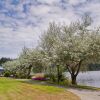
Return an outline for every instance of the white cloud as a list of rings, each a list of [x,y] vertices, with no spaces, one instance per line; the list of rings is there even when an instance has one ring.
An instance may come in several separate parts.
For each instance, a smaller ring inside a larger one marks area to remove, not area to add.
[[[97,23],[94,23],[95,26],[100,24],[100,11],[98,10],[100,7],[100,2],[95,2],[96,0],[89,2],[86,0],[36,0],[23,0],[17,5],[12,5],[10,1],[8,0],[6,0],[8,1],[3,3],[4,8],[0,9],[0,49],[0,57],[3,56],[16,57],[19,53],[24,45],[31,47],[36,46],[38,43],[39,37],[43,32],[43,31],[47,29],[49,22],[55,21],[57,23],[61,23],[70,24],[71,21],[74,21],[80,18],[80,15],[78,14],[82,14],[81,15],[86,12],[90,12],[92,17],[95,18],[95,22]],[[24,12],[22,11],[25,10],[22,5],[26,5],[28,11]],[[82,5],[80,7],[80,4],[84,4]],[[10,14],[9,11],[12,11]],[[14,11],[16,12],[13,12]]]
[[[30,9],[31,14],[34,16],[37,15],[35,16],[40,16],[44,14],[46,14],[51,10],[49,6],[45,5],[39,5],[37,6],[32,6]],[[37,12],[37,10],[38,10],[38,11]]]
[[[83,3],[87,1],[88,0],[68,0],[69,2],[69,4],[74,5],[78,5],[79,3]]]
[[[39,2],[49,4],[53,4],[59,1],[60,0],[36,0]]]

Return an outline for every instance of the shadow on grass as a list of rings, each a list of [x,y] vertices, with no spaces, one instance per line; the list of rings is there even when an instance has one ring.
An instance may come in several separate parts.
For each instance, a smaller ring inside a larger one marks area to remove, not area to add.
[[[54,84],[51,84],[46,81],[40,81],[36,80],[26,79],[25,80],[21,79],[22,80],[18,80],[23,83],[32,84],[43,85],[52,86]]]
[[[29,84],[33,85],[31,84],[36,85],[51,86],[54,86],[55,87],[67,89],[68,86],[66,85],[67,86],[63,86],[59,84],[50,82],[51,81],[41,81],[28,79],[24,80],[18,80],[23,83]]]
[[[70,88],[82,90],[84,89],[89,90],[96,91],[100,91],[100,88],[90,86],[78,85],[67,85],[65,86],[58,84],[47,81],[41,81],[28,79],[24,79],[26,80],[19,80],[20,82],[29,84],[33,85],[32,84],[38,85],[49,86],[53,86],[61,88],[65,88],[66,89]]]

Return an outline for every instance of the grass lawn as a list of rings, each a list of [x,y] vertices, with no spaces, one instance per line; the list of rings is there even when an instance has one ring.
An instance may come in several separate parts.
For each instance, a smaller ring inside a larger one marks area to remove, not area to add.
[[[55,87],[51,86],[45,86],[37,84],[31,84],[27,83],[24,81],[18,80],[7,78],[0,78],[0,100],[80,100],[77,96],[72,93],[60,88]]]

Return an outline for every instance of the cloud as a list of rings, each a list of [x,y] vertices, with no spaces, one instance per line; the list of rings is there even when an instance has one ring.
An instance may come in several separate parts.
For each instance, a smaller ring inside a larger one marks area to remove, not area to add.
[[[69,4],[74,5],[78,5],[78,4],[86,2],[88,0],[68,0]]]
[[[59,0],[36,0],[39,2],[43,4],[47,4],[51,5],[55,3],[59,2]]]
[[[30,9],[31,14],[34,16],[40,16],[48,13],[51,9],[52,8],[46,5],[39,5],[37,6],[32,6]],[[37,9],[41,9],[39,10],[37,12]]]
[[[17,57],[20,52],[24,46],[24,45],[30,48],[33,47],[35,47],[38,43],[39,37],[43,32],[43,31],[47,29],[49,22],[55,21],[57,23],[61,22],[59,23],[71,24],[69,23],[78,19],[86,12],[90,13],[90,14],[95,20],[93,25],[95,25],[95,26],[100,24],[100,11],[98,10],[96,10],[100,8],[100,1],[98,0],[0,0],[0,57],[4,56],[11,57]]]

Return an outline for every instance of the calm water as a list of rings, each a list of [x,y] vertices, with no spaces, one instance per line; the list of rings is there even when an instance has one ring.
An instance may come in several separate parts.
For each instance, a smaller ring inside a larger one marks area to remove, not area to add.
[[[85,85],[89,86],[100,87],[100,71],[86,71],[88,72],[80,73],[79,74],[77,78],[77,80],[78,84]],[[67,75],[69,76],[68,73]]]

